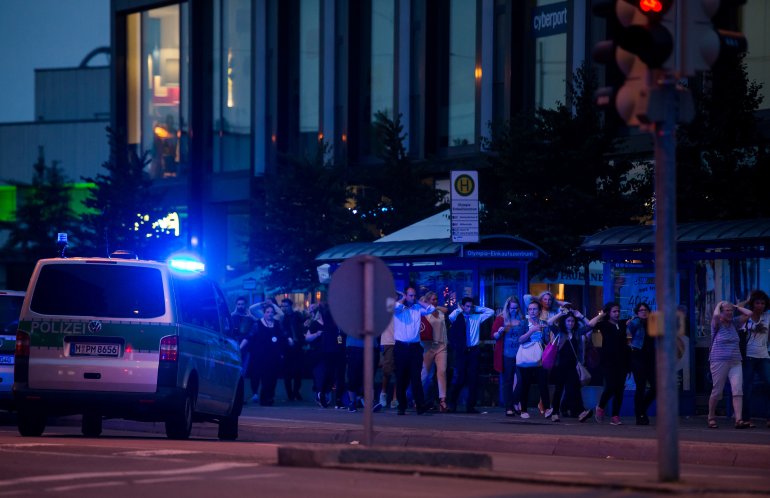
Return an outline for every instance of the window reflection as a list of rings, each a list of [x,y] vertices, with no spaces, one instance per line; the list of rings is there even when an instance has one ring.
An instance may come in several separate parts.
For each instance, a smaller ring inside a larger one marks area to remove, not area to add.
[[[748,52],[745,59],[749,80],[752,80],[762,85],[759,94],[764,97],[758,108],[763,109],[770,109],[770,34],[765,23],[770,15],[770,2],[747,2],[742,9],[742,27],[748,42]]]
[[[320,108],[320,49],[321,45],[320,34],[320,0],[301,0],[300,7],[300,35],[299,72],[300,82],[299,105],[299,133],[315,133],[319,132]]]
[[[179,4],[147,11],[142,14],[141,31],[141,48],[144,77],[142,81],[143,110],[142,115],[142,148],[150,152],[149,172],[153,178],[174,177],[179,174],[182,155],[180,144],[181,131],[180,126],[180,25],[180,9]]]
[[[377,0],[372,3],[371,56],[371,101],[370,122],[374,122],[374,116],[378,111],[382,111],[390,117],[394,119],[393,110],[394,87],[393,83],[394,67],[394,36],[395,0]]]
[[[461,146],[475,143],[476,79],[482,76],[476,69],[476,2],[467,0],[452,0],[450,6],[450,31],[448,137],[450,146]]]
[[[535,105],[540,108],[555,108],[558,102],[565,102],[566,92],[567,62],[567,35],[564,31],[568,21],[565,18],[565,23],[560,25],[560,32],[536,38],[535,43]],[[551,6],[546,8],[550,13],[554,9],[563,11],[566,17],[567,3],[562,0],[538,0],[537,7]]]

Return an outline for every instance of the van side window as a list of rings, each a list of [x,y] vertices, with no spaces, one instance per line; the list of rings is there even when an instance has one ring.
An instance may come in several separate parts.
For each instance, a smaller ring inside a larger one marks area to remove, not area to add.
[[[226,301],[221,291],[218,287],[215,287],[215,295],[220,319],[221,329],[228,338],[233,336],[232,332],[231,315]]]
[[[178,309],[180,314],[179,320],[184,323],[206,328],[221,333],[221,327],[214,287],[210,281],[200,277],[182,277],[172,276]]]

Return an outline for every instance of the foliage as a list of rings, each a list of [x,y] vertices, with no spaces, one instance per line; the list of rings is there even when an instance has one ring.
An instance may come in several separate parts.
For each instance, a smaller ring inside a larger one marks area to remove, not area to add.
[[[94,255],[106,256],[117,249],[131,251],[144,258],[163,258],[163,249],[156,239],[147,235],[148,230],[143,226],[137,231],[135,224],[144,221],[144,215],[147,221],[158,219],[166,214],[158,206],[159,202],[158,195],[151,190],[152,182],[145,168],[150,161],[146,153],[141,156],[111,129],[107,128],[111,154],[110,159],[101,165],[108,173],[98,175],[94,178],[83,179],[96,185],[84,202],[91,213],[85,216],[84,222],[87,229],[87,240]]]
[[[703,73],[703,84],[693,89],[696,106],[696,116],[691,124],[679,128],[677,154],[677,186],[678,192],[677,217],[680,222],[722,219],[738,219],[770,216],[770,205],[766,200],[765,190],[770,181],[770,165],[768,143],[758,132],[758,119],[755,113],[761,103],[760,85],[749,81],[742,57],[722,57],[711,72]]]
[[[40,146],[38,160],[33,166],[34,171],[31,183],[8,182],[17,187],[21,197],[21,202],[15,214],[16,221],[12,223],[7,222],[1,227],[9,230],[9,235],[4,250],[15,254],[22,260],[32,262],[42,258],[54,257],[58,254],[56,243],[58,233],[68,233],[73,244],[77,244],[76,230],[78,223],[76,216],[70,206],[72,195],[72,188],[62,169],[55,160],[50,166],[46,165],[43,148]]]
[[[634,165],[627,161],[609,160],[608,156],[614,152],[612,138],[602,126],[600,113],[592,101],[596,83],[595,75],[584,65],[576,71],[572,84],[568,85],[568,100],[573,106],[560,104],[554,109],[541,109],[530,115],[522,115],[492,130],[492,136],[488,143],[490,169],[482,171],[481,192],[484,207],[482,229],[484,233],[504,233],[517,235],[540,246],[547,253],[533,263],[532,270],[550,276],[585,262],[578,249],[584,237],[607,227],[629,223],[645,214],[645,205],[652,194],[648,170],[642,167],[632,171]]]
[[[357,173],[356,183],[362,186],[353,192],[357,213],[377,236],[388,234],[432,215],[447,207],[441,202],[447,192],[435,189],[432,183],[426,183],[422,180],[426,175],[423,167],[411,163],[403,144],[406,136],[403,132],[400,116],[393,120],[379,110],[375,115],[374,132],[378,147],[377,155],[383,162],[375,165],[362,167]]]
[[[266,285],[271,291],[280,292],[311,289],[317,281],[315,257],[323,251],[335,245],[359,240],[366,235],[361,221],[346,208],[347,196],[348,173],[343,166],[324,162],[324,155],[329,148],[323,144],[313,158],[299,157],[284,157],[279,171],[266,173],[262,180],[262,195],[256,194],[253,200],[251,222],[252,243],[248,247],[251,263],[268,270]]]

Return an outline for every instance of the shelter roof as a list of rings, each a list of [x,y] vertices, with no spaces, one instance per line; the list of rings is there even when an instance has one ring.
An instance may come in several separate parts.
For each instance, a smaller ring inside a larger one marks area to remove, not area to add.
[[[715,248],[744,243],[753,243],[765,241],[770,241],[770,218],[757,219],[683,223],[677,226],[677,242],[681,245],[711,246]],[[586,238],[581,247],[586,250],[593,251],[600,250],[645,248],[654,246],[655,238],[655,225],[641,225],[639,226],[623,226],[610,228],[597,233]]]

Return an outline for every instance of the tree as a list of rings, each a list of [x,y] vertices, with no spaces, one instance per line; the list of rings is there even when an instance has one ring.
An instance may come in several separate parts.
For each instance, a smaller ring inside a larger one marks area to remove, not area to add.
[[[446,208],[443,202],[446,192],[435,189],[433,184],[425,182],[426,173],[423,167],[411,163],[403,144],[406,137],[399,117],[392,121],[385,112],[377,111],[373,125],[377,148],[377,155],[383,162],[375,165],[362,167],[357,173],[356,182],[359,186],[353,194],[357,213],[377,236],[385,235],[432,215]]]
[[[253,197],[251,223],[251,242],[248,248],[252,264],[267,269],[266,286],[276,292],[312,289],[317,281],[315,258],[319,253],[335,245],[360,240],[367,235],[361,221],[345,206],[348,201],[347,190],[349,174],[343,166],[324,162],[324,155],[329,148],[323,144],[313,158],[290,156],[283,157],[280,170],[266,173],[257,189],[263,191]]]
[[[159,206],[159,195],[152,190],[152,181],[144,168],[150,163],[147,154],[139,156],[134,148],[130,147],[111,129],[107,128],[111,154],[110,159],[101,165],[108,173],[98,175],[94,178],[84,178],[85,181],[96,185],[84,202],[91,213],[85,216],[86,236],[89,244],[95,255],[106,256],[118,249],[132,251],[144,258],[163,258],[168,251],[166,245],[153,236],[147,237],[151,231],[148,224],[167,214]]]
[[[9,236],[4,250],[14,253],[23,261],[34,262],[42,258],[57,256],[57,233],[67,233],[73,244],[77,245],[77,232],[78,222],[70,204],[72,196],[72,188],[58,162],[54,161],[50,166],[46,164],[43,147],[39,147],[38,161],[33,165],[34,172],[31,183],[8,182],[18,188],[21,202],[15,214],[16,221],[3,223],[2,228],[9,229]]]
[[[584,237],[611,226],[628,223],[646,213],[645,203],[651,196],[649,173],[645,168],[632,172],[634,165],[628,161],[607,159],[615,151],[612,136],[603,128],[599,111],[593,102],[596,80],[594,74],[584,65],[576,71],[572,83],[568,85],[568,100],[572,106],[560,103],[555,109],[539,109],[533,114],[519,116],[492,129],[492,137],[488,143],[490,168],[481,172],[481,194],[484,207],[482,229],[484,233],[504,233],[517,235],[540,246],[547,253],[533,263],[532,270],[549,276],[585,263],[586,256],[580,253],[579,247]]]
[[[722,57],[712,70],[702,75],[702,84],[693,88],[696,105],[696,116],[692,123],[679,127],[677,157],[677,184],[678,189],[677,216],[680,222],[705,220],[753,218],[770,216],[770,205],[766,200],[766,187],[770,182],[770,162],[768,158],[768,141],[758,133],[759,119],[755,113],[762,101],[759,84],[749,81],[743,57]]]

